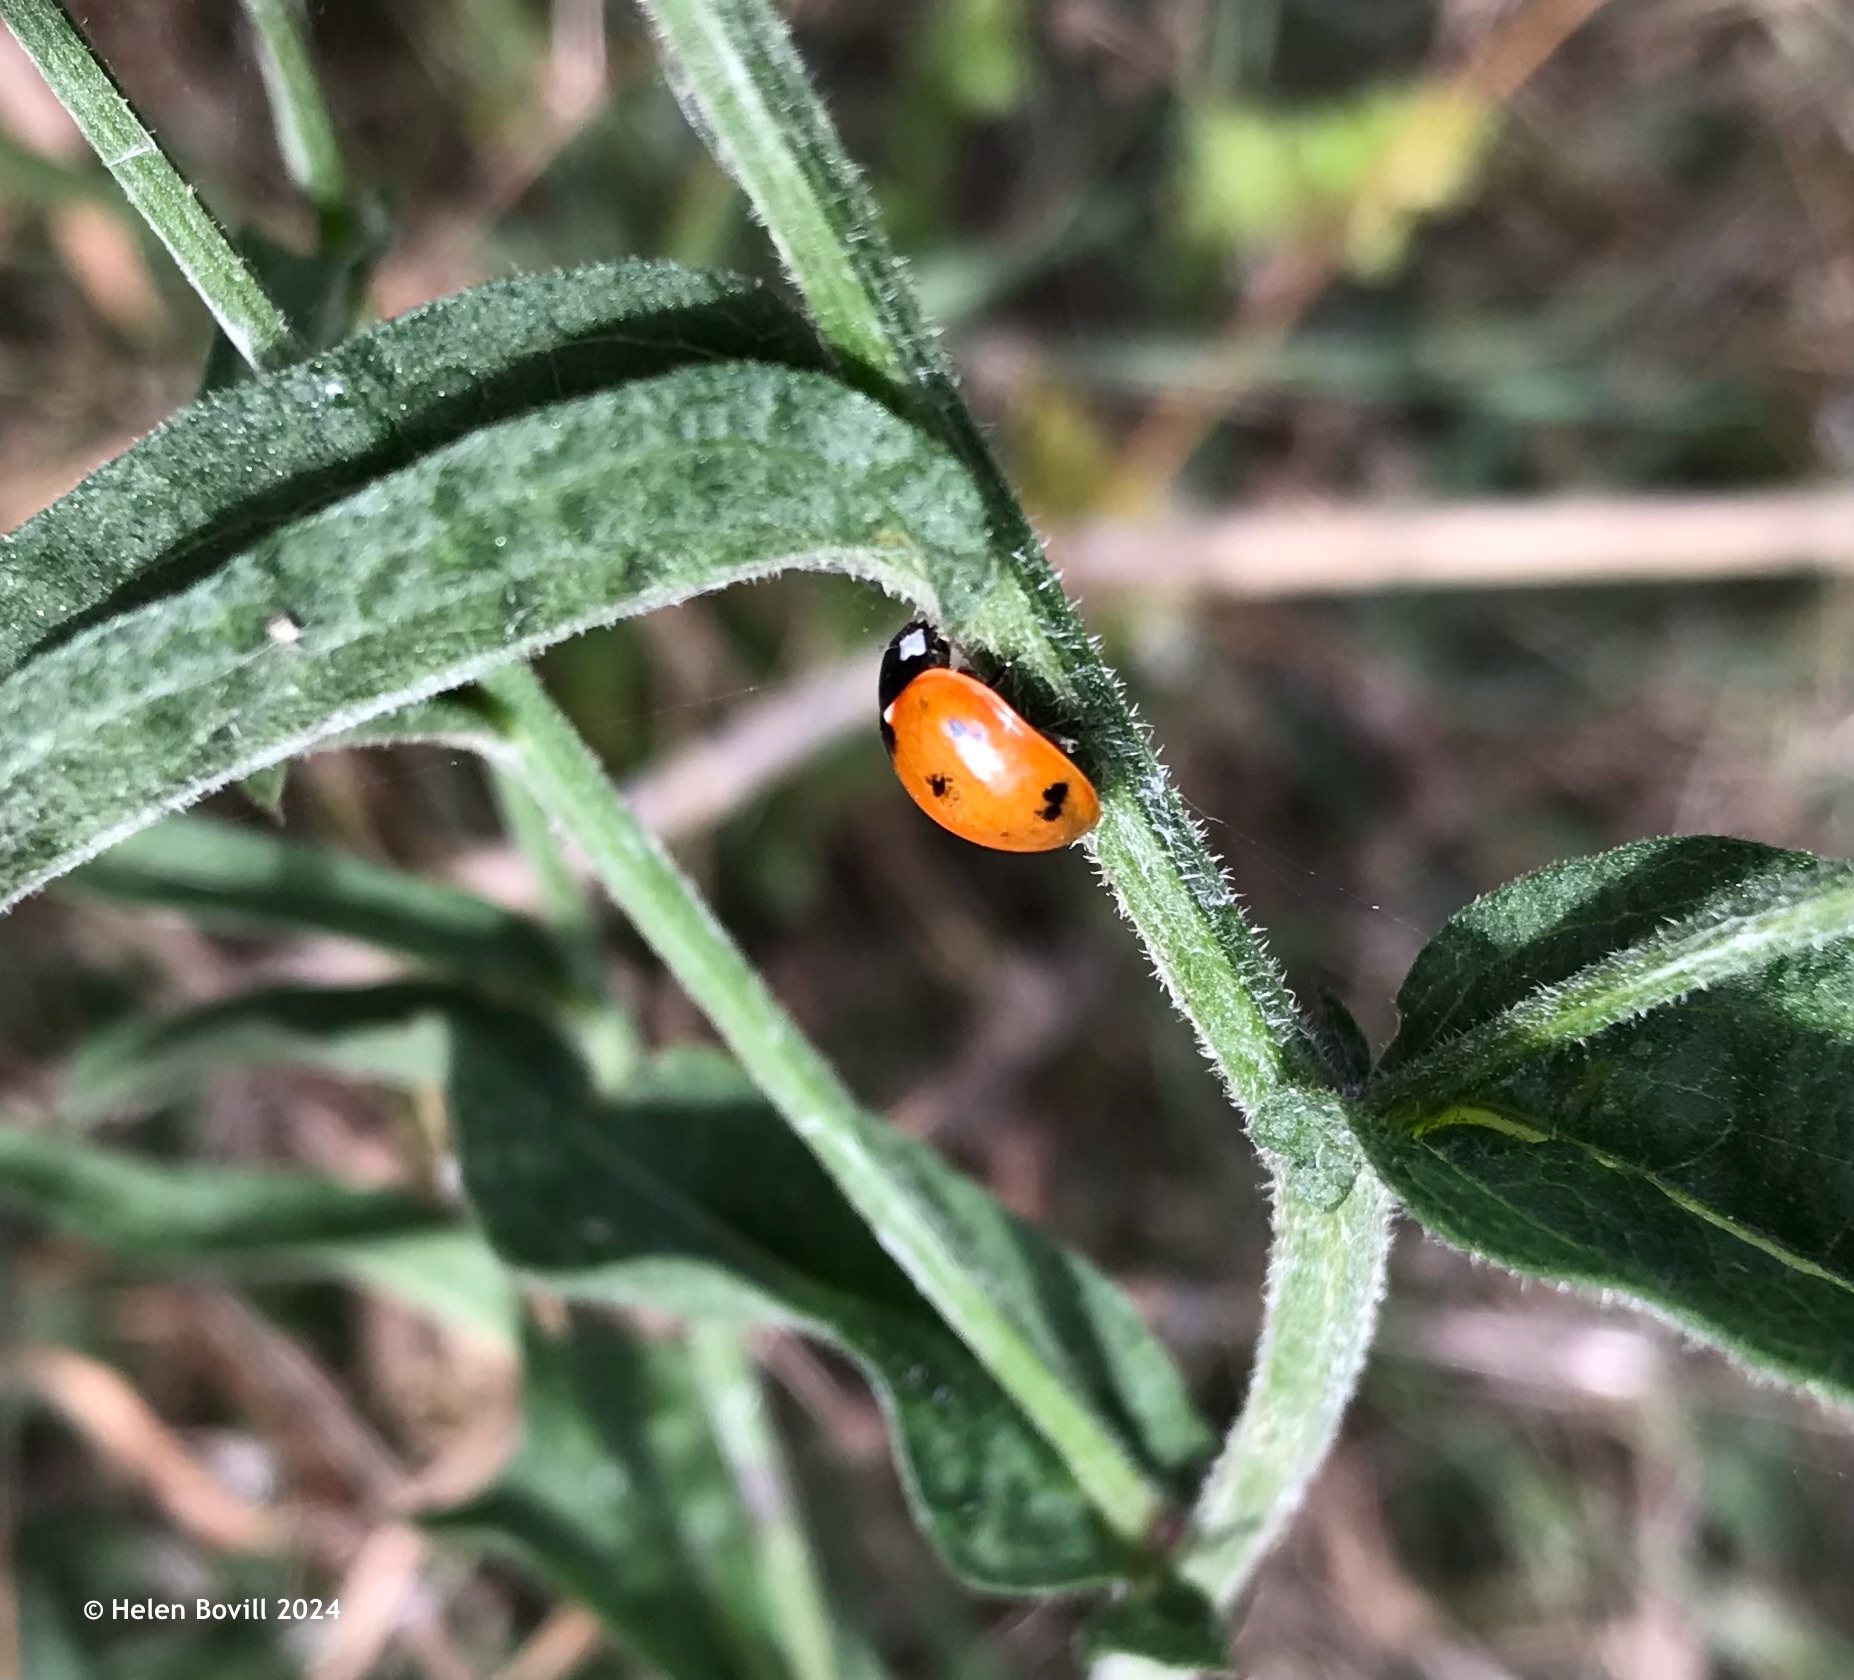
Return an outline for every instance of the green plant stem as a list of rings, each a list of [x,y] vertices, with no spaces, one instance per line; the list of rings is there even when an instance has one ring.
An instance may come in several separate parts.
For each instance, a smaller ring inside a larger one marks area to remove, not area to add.
[[[1326,1213],[1288,1192],[1278,1197],[1267,1278],[1265,1315],[1248,1398],[1218,1460],[1200,1490],[1189,1537],[1180,1554],[1180,1572],[1226,1610],[1233,1605],[1298,1505],[1333,1442],[1369,1349],[1388,1256],[1391,1197],[1373,1177],[1361,1179],[1338,1209]]]
[[[492,783],[506,829],[535,877],[542,917],[559,940],[585,1002],[573,1011],[580,1043],[599,1090],[617,1091],[641,1058],[642,1045],[635,1027],[606,984],[600,937],[588,903],[562,852],[560,842],[546,816],[513,772],[492,762]]]
[[[1073,721],[1099,774],[1104,814],[1092,846],[1107,879],[1146,942],[1166,983],[1243,1106],[1251,1112],[1282,1084],[1322,1085],[1280,972],[1252,929],[1069,603],[962,398],[950,362],[920,315],[905,272],[886,241],[874,206],[811,87],[783,24],[765,0],[641,0],[667,47],[669,66],[685,108],[750,196],[827,339],[852,363],[892,382],[972,469],[988,502],[1004,577],[968,624],[953,624],[1011,662],[1014,675],[1040,678],[1057,715]]]
[[[267,90],[280,151],[293,181],[315,210],[324,248],[339,244],[352,224],[348,177],[333,124],[311,54],[300,0],[241,0],[256,38],[260,70]]]
[[[484,679],[481,687],[500,713],[498,722],[518,773],[547,815],[576,841],[610,895],[720,1034],[747,1072],[814,1154],[912,1281],[1055,1449],[1112,1530],[1134,1545],[1143,1542],[1165,1501],[1083,1402],[1078,1401],[996,1303],[927,1206],[884,1165],[869,1133],[869,1122],[832,1068],[805,1037],[667,854],[620,801],[596,759],[525,667],[511,667]]]
[[[1414,1123],[1446,1104],[1486,1088],[1556,1045],[1585,1039],[1714,985],[1757,971],[1780,959],[1812,950],[1854,928],[1854,883],[1835,875],[1802,885],[1780,904],[1739,914],[1702,913],[1658,930],[1653,936],[1593,964],[1562,984],[1536,991],[1485,1022],[1449,1040],[1373,1085],[1369,1100],[1374,1112]]]
[[[239,353],[255,368],[267,369],[289,362],[295,351],[295,339],[285,318],[261,288],[217,224],[161,150],[57,0],[0,0],[0,15],[142,217],[160,239]]]
[[[1263,1325],[1244,1408],[1199,1491],[1189,1530],[1177,1554],[1177,1571],[1225,1612],[1231,1611],[1295,1512],[1331,1448],[1371,1344],[1388,1261],[1392,1198],[1379,1181],[1364,1174],[1338,1209],[1323,1212],[1286,1189],[1278,1189]],[[1184,1672],[1138,1655],[1114,1654],[1092,1664],[1088,1680],[1178,1680]]]
[[[762,1382],[738,1330],[719,1324],[694,1324],[686,1333],[692,1364],[717,1441],[731,1469],[754,1528],[763,1582],[776,1633],[794,1680],[840,1680],[832,1619],[813,1552],[794,1497],[784,1452],[768,1412]]]
[[[776,13],[766,0],[640,0],[660,34],[683,107],[747,192],[827,338],[851,364],[901,386],[901,396],[958,451],[978,480],[993,521],[1001,577],[961,623],[957,603],[943,603],[951,628],[1009,660],[1014,675],[1042,683],[1053,714],[1071,720],[1101,788],[1103,815],[1091,845],[1105,877],[1150,951],[1158,972],[1251,1121],[1265,1109],[1285,1118],[1279,1141],[1296,1157],[1358,1159],[1355,1143],[1318,1122],[1346,1115],[1314,1057],[1279,969],[1242,913],[1223,875],[1074,612],[960,394],[950,362],[921,317],[909,281]],[[1349,1197],[1328,1212],[1297,1199],[1293,1171],[1275,1171],[1281,1207],[1256,1381],[1200,1509],[1188,1570],[1222,1604],[1231,1600],[1325,1455],[1371,1339],[1389,1230],[1385,1192],[1361,1162]]]

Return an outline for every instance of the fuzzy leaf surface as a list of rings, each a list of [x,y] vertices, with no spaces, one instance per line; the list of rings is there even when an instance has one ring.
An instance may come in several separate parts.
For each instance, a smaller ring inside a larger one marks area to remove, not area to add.
[[[494,282],[433,302],[293,367],[210,394],[184,409],[0,542],[0,678],[30,653],[88,623],[195,582],[264,535],[486,425],[693,362],[738,358],[814,367],[821,363],[809,330],[791,312],[745,278],[632,261]]]
[[[1418,1217],[1453,1241],[1527,1272],[1624,1291],[1752,1362],[1821,1391],[1854,1396],[1854,867],[1736,839],[1692,837],[1642,842],[1550,867],[1511,883],[1460,911],[1418,958],[1400,995],[1404,1024],[1368,1094],[1367,1148],[1381,1173]]]
[[[593,625],[789,567],[827,567],[867,576],[895,592],[932,602],[940,572],[989,575],[985,520],[969,478],[944,450],[878,404],[817,374],[739,362],[680,369],[487,426],[267,536],[179,592],[125,609],[33,659],[0,684],[0,907],[156,818],[230,780]]]
[[[837,1344],[862,1366],[888,1411],[915,1516],[952,1568],[968,1580],[1000,1590],[1044,1590],[1118,1577],[1130,1563],[1061,1462],[931,1309],[800,1142],[726,1060],[704,1051],[664,1055],[618,1101],[597,1101],[568,1047],[540,1022],[500,1009],[458,1035],[451,1100],[465,1182],[492,1243],[509,1264],[561,1294],[699,1316],[786,1323]],[[891,1133],[882,1146],[966,1241],[966,1250],[1027,1322],[1040,1326],[1047,1349],[1155,1475],[1179,1491],[1212,1444],[1170,1364],[1121,1295],[1078,1259],[1009,1216],[920,1145]]]

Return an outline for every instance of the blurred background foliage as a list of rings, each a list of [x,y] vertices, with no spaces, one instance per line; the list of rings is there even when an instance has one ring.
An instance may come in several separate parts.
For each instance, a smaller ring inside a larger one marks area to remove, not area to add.
[[[792,9],[803,45],[1031,506],[1060,538],[1170,513],[1520,497],[1806,491],[1854,467],[1854,21],[1839,0],[806,0]],[[875,736],[864,648],[893,629],[894,609],[839,580],[794,576],[586,636],[547,656],[546,678],[856,1089],[1125,1282],[1219,1420],[1234,1411],[1255,1326],[1268,1214],[1241,1130],[1080,859],[988,856],[939,834],[897,794]],[[1854,588],[1831,572],[1516,588],[1349,591],[1258,601],[1216,579],[1092,588],[1079,558],[1070,578],[1302,996],[1330,990],[1382,1041],[1396,985],[1423,937],[1464,900],[1534,865],[1651,832],[1721,831],[1843,855],[1854,846]],[[507,1343],[354,1265],[314,1278],[174,1268],[143,1238],[105,1249],[8,1213],[1,1228],[8,1386],[0,1603],[31,1680],[183,1676],[613,1676],[638,1673],[521,1563],[423,1539],[391,1518],[406,1485],[493,1470],[517,1403]],[[1410,1235],[1399,1246],[1382,1342],[1338,1452],[1256,1594],[1237,1651],[1254,1675],[1828,1680],[1854,1673],[1854,1448],[1846,1423],[1758,1386],[1643,1320],[1514,1282]],[[390,228],[369,297],[381,315],[497,274],[636,253],[773,273],[743,202],[682,124],[630,9],[577,0],[317,0],[309,20],[341,135]],[[268,983],[382,979],[391,959],[328,935],[221,925],[61,890],[0,925],[0,1099],[11,1112],[175,1161],[314,1167],[358,1183],[415,1185],[444,1164],[430,1101],[321,1072],[232,1072],[140,1125],[66,1107],[65,1063],[94,1034]],[[0,55],[0,525],[13,525],[194,392],[208,325],[8,42]],[[833,1582],[892,1674],[982,1679],[1071,1673],[1069,1612],[972,1600],[945,1582],[907,1521],[873,1401],[835,1357],[779,1337],[761,1346]],[[231,0],[143,0],[86,17],[101,50],[176,159],[227,221],[302,248],[313,233],[275,155],[250,39]],[[319,756],[292,771],[279,817],[288,833],[530,906],[536,894],[473,762],[424,749]],[[346,1593],[340,1627],[83,1624],[85,1597]],[[608,927],[605,960],[653,1045],[705,1038],[704,1026],[622,927]],[[264,1515],[281,1502],[308,1516],[280,1543]],[[267,821],[229,794],[221,817]]]

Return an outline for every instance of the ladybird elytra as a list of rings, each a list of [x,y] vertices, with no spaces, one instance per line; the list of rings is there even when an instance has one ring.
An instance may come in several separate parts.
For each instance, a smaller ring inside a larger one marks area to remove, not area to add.
[[[1029,853],[1060,848],[1087,834],[1099,820],[1099,801],[1093,785],[1060,747],[1026,721],[998,692],[969,672],[952,670],[949,646],[929,625],[915,621],[896,634],[884,659],[879,688],[881,732],[899,780],[918,806],[944,828],[966,840],[993,849]]]

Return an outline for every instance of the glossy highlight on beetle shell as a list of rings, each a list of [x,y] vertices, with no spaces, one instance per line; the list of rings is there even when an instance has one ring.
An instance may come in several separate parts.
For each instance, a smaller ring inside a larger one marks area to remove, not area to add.
[[[1002,696],[970,673],[952,670],[946,643],[924,624],[910,624],[895,637],[884,664],[881,696],[883,736],[899,779],[914,801],[942,827],[976,844],[1007,851],[1033,852],[1057,849],[1087,834],[1099,819],[1099,800],[1091,783],[1060,748],[1021,717]]]

